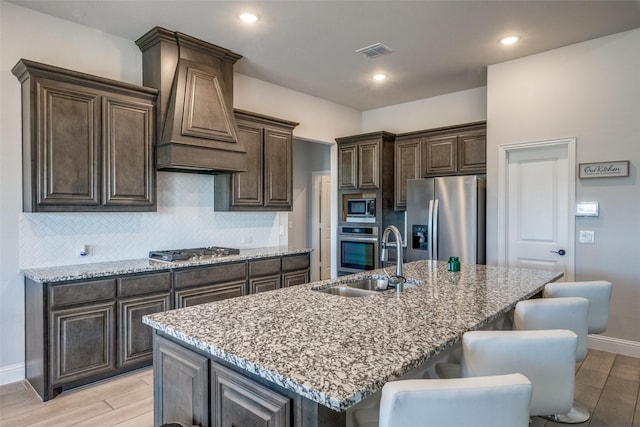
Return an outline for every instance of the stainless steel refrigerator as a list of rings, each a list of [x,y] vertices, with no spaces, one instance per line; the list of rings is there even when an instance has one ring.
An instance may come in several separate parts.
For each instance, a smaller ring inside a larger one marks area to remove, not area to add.
[[[407,219],[407,261],[429,259],[446,261],[452,256],[457,256],[461,262],[472,264],[485,264],[485,209],[486,179],[481,176],[455,176],[407,180]]]

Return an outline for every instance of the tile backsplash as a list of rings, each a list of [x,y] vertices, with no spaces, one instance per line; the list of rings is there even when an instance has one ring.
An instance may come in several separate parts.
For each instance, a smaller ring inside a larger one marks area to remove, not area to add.
[[[22,213],[20,217],[20,268],[29,268],[130,259],[145,258],[150,250],[173,249],[216,245],[241,248],[286,245],[288,239],[287,232],[288,212],[215,212],[213,206],[213,176],[208,175],[166,172],[157,172],[158,212],[134,213]],[[91,256],[77,257],[77,247],[88,244]]]

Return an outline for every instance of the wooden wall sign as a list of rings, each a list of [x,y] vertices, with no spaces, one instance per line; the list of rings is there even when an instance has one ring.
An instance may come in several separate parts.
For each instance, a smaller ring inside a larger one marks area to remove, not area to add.
[[[579,178],[594,178],[617,177],[625,177],[629,176],[629,169],[630,161],[624,161],[598,162],[596,163],[579,163]]]

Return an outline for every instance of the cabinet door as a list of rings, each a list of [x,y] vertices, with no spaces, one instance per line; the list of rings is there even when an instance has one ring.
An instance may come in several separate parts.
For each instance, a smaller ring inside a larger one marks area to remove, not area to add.
[[[246,151],[247,167],[247,171],[233,174],[232,183],[233,187],[231,205],[233,207],[260,207],[264,205],[263,184],[263,131],[262,127],[243,121],[238,121],[238,138],[244,144]]]
[[[471,173],[486,172],[486,134],[483,130],[482,132],[471,132],[460,134],[458,138],[459,143],[458,152],[458,171],[464,173]]]
[[[291,210],[292,206],[292,136],[291,132],[277,130],[275,129],[265,128],[264,142],[265,152],[264,157],[265,207],[273,207],[283,210]]]
[[[103,107],[103,118],[102,122],[104,175],[103,203],[108,206],[117,206],[130,207],[134,210],[155,210],[154,166],[152,146],[154,139],[154,107],[152,103],[140,101],[134,98],[105,96],[102,101]]]
[[[407,180],[420,178],[420,148],[421,138],[397,142],[395,149],[395,189],[394,193],[396,210],[405,210],[407,203]]]
[[[130,365],[151,362],[152,358],[153,340],[153,332],[150,327],[142,323],[142,316],[165,311],[170,309],[170,293],[164,293],[164,294],[142,297],[131,298],[119,301],[118,311],[119,315],[118,338],[118,367],[124,367]]]
[[[73,381],[108,372],[115,369],[115,302],[87,305],[80,307],[54,310],[50,311],[50,338],[51,384],[54,386],[58,384]]]
[[[257,278],[253,278],[249,280],[249,293],[252,294],[267,291],[274,290],[280,287],[280,274],[272,276]]]
[[[35,206],[24,206],[25,210],[37,211],[58,210],[60,206],[97,206],[101,204],[100,187],[100,101],[99,94],[83,89],[78,86],[45,79],[36,79],[37,94],[36,107],[32,113],[36,116],[37,139],[31,145],[31,153],[24,152],[22,156],[29,156],[36,165],[35,174],[30,177],[33,182],[25,182],[24,192],[35,192],[33,199]],[[53,205],[59,205],[56,210]]]
[[[283,276],[283,287],[289,287],[297,285],[304,284],[309,282],[309,269],[299,271],[284,273]]]
[[[246,281],[237,281],[239,282],[226,283],[209,286],[205,286],[175,291],[175,308],[179,308],[207,303],[244,295],[246,294]]]
[[[453,135],[449,135],[439,137],[427,138],[424,143],[424,149],[422,154],[423,176],[430,176],[450,174],[455,173],[457,169],[457,136]]]
[[[181,423],[188,426],[195,425],[206,427],[210,425],[208,406],[209,402],[208,383],[208,359],[198,354],[155,334],[154,343],[154,425],[162,425],[170,423]]]
[[[353,189],[357,188],[357,145],[338,146],[338,185],[339,189]]]
[[[287,427],[292,425],[291,414],[291,403],[289,398],[214,362],[211,362],[211,392],[212,426],[219,427],[241,426],[246,427]]]
[[[372,142],[363,142],[358,145],[358,188],[363,189],[375,189],[379,188],[380,178],[380,172],[379,168],[380,160],[379,156],[380,144],[377,140]]]

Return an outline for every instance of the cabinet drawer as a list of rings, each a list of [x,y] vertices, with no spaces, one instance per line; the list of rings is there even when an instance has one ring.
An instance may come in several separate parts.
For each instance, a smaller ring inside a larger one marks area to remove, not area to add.
[[[282,271],[284,272],[289,271],[300,270],[304,269],[309,268],[310,264],[310,259],[309,254],[305,254],[301,255],[287,256],[282,258]]]
[[[290,287],[310,282],[309,281],[309,270],[302,270],[304,271],[291,272],[283,274],[283,280],[282,287]]]
[[[252,261],[249,262],[249,273],[250,277],[266,276],[267,275],[279,274],[281,266],[281,258],[273,258],[271,259],[267,259]]]
[[[245,280],[246,276],[246,266],[244,261],[240,263],[235,263],[218,265],[202,268],[184,270],[175,272],[175,289],[181,289],[187,287],[210,284],[240,280]]]
[[[103,280],[56,285],[49,286],[49,296],[50,306],[53,307],[111,299],[116,297],[116,279]]]
[[[271,276],[258,278],[249,280],[249,293],[253,294],[266,291],[274,290],[280,288],[281,278],[280,274]]]
[[[122,278],[118,280],[118,296],[123,297],[169,291],[171,287],[171,276],[170,272],[162,272],[164,273],[148,274]]]
[[[202,304],[226,299],[239,296],[244,296],[246,293],[246,283],[244,280],[239,282],[219,284],[210,286],[205,286],[176,291],[175,296],[175,308],[179,308]]]

